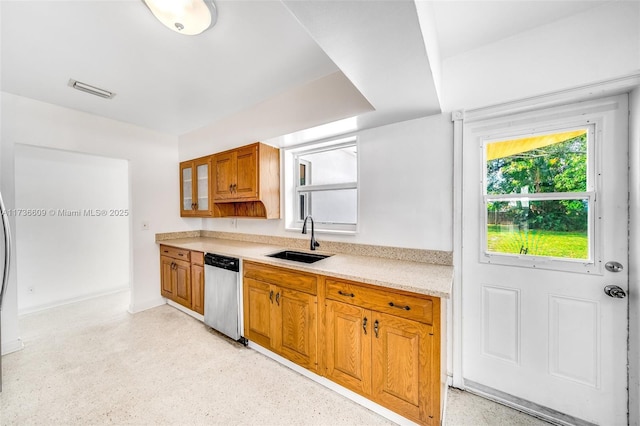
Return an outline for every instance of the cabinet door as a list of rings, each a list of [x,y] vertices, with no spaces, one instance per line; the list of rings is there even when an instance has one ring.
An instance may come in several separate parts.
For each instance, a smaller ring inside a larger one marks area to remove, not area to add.
[[[195,209],[196,215],[201,216],[212,215],[212,201],[210,195],[210,180],[212,160],[210,157],[194,160],[193,166],[194,182],[193,186]]]
[[[174,259],[166,256],[160,256],[161,264],[161,296],[168,298],[173,299],[174,295],[174,286],[173,271]]]
[[[204,267],[199,265],[191,265],[192,298],[192,310],[204,316]]]
[[[317,297],[309,294],[282,288],[276,287],[275,305],[274,330],[272,342],[275,351],[286,358],[310,370],[317,371]]]
[[[255,342],[266,348],[271,348],[272,324],[272,306],[275,295],[275,291],[270,284],[245,277],[243,287],[244,313],[244,336],[250,340]]]
[[[242,148],[237,150],[236,165],[236,180],[234,190],[233,198],[240,199],[258,199],[258,149],[257,145]]]
[[[175,267],[174,265],[172,276],[174,283],[174,291],[173,300],[190,309],[191,309],[191,266],[189,262],[178,260],[174,260]]]
[[[367,396],[371,395],[371,337],[373,333],[371,311],[355,306],[331,300],[326,300],[326,349],[327,377],[332,380],[354,391]]]
[[[236,179],[236,156],[235,151],[218,154],[213,157],[213,177],[214,181],[213,190],[213,196],[214,200],[226,200],[234,198],[234,186]]]
[[[434,336],[430,335],[432,327],[417,322],[373,311],[372,357],[373,399],[381,404],[402,415],[420,423],[433,424],[439,424],[439,402],[433,403],[432,399],[436,396],[429,393],[431,381],[438,381],[440,376],[431,370],[430,360]],[[436,407],[436,411],[432,413],[430,407]]]
[[[190,160],[186,162],[180,163],[180,189],[181,207],[180,205],[181,216],[192,216],[195,212],[195,204],[194,193],[193,164]]]

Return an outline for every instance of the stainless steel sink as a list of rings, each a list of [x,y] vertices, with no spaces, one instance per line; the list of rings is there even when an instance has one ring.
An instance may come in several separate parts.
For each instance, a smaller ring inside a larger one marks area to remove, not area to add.
[[[267,255],[268,257],[272,257],[282,259],[306,263],[310,264],[326,258],[332,255],[327,255],[303,252],[288,250],[283,251]]]

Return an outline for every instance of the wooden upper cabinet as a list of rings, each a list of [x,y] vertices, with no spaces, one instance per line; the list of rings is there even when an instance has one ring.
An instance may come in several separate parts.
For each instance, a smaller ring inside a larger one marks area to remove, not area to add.
[[[213,175],[214,179],[213,190],[213,197],[215,201],[233,199],[234,194],[233,189],[237,167],[236,155],[235,151],[230,151],[214,155],[213,164]]]
[[[258,186],[259,172],[258,158],[259,144],[255,144],[221,153],[214,156],[215,176],[214,192],[213,197],[215,201],[223,201],[230,202],[240,200],[257,200],[259,196]]]
[[[258,142],[253,144],[216,154],[213,157],[212,188],[212,197],[214,202],[213,217],[237,216],[271,218],[280,218],[280,181],[279,166],[280,160],[279,149]]]
[[[203,217],[212,216],[213,212],[213,201],[210,195],[212,156],[208,156],[180,163],[180,182],[181,216],[190,216]]]
[[[236,150],[236,164],[237,168],[236,175],[236,183],[234,189],[235,198],[240,199],[258,199],[258,194],[259,177],[258,168],[258,145],[254,145]]]

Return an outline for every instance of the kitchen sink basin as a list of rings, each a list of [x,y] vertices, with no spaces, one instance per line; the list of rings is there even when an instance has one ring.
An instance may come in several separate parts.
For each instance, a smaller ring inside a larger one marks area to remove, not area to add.
[[[289,250],[274,253],[266,256],[282,259],[306,263],[310,264],[326,258],[332,255],[327,255],[311,253],[302,252]]]

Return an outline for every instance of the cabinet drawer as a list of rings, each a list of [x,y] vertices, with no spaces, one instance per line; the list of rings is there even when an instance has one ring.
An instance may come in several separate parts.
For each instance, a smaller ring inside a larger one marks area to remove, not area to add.
[[[305,292],[312,294],[317,294],[317,276],[293,270],[270,266],[249,262],[244,262],[244,277],[254,279],[260,281],[278,285],[284,287]]]
[[[434,298],[427,296],[413,296],[402,293],[397,293],[392,289],[376,289],[359,285],[356,283],[328,278],[325,280],[326,286],[326,298],[340,301],[394,315],[418,321],[426,324],[433,325],[434,317]]]
[[[177,259],[186,261],[190,261],[190,251],[188,250],[162,245],[161,244],[160,249],[161,255],[166,256],[172,257]]]
[[[191,263],[195,265],[205,266],[204,265],[204,253],[201,252],[191,251]]]

